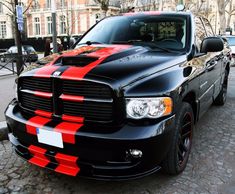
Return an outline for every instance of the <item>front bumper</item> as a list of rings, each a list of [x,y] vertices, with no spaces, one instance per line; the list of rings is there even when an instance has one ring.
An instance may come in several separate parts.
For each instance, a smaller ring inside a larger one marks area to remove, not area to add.
[[[22,115],[16,102],[13,101],[7,108],[5,113],[7,122],[9,129],[9,138],[13,145],[17,154],[32,163],[42,167],[54,170],[54,171],[73,176],[82,176],[97,179],[116,179],[116,180],[137,178],[154,172],[160,169],[160,164],[166,155],[171,144],[172,133],[174,129],[175,119],[174,115],[160,122],[152,124],[132,125],[128,123],[117,129],[110,128],[110,132],[107,130],[103,131],[84,125],[81,130],[76,131],[74,143],[63,142],[65,148],[59,148],[44,144],[38,142],[37,135],[28,133],[27,129],[28,125],[33,125],[29,127],[42,127],[36,123],[28,122],[30,120]],[[60,121],[51,121],[43,126],[46,130],[54,130]],[[143,154],[142,157],[137,158],[130,155],[129,150],[134,149],[141,150]],[[69,129],[62,132],[63,135],[67,136],[71,135]],[[159,134],[159,129],[161,132],[164,127],[163,133]],[[68,127],[72,125],[72,123],[68,123]]]

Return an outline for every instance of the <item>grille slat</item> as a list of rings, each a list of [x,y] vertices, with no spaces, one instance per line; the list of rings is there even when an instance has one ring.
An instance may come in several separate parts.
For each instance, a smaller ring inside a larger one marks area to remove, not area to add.
[[[81,116],[85,118],[85,120],[94,121],[94,122],[99,121],[111,122],[113,119],[113,104],[112,91],[110,87],[106,85],[89,81],[84,81],[62,80],[56,79],[55,81],[59,83],[61,87],[58,94],[53,94],[53,98],[47,98],[39,96],[34,96],[33,92],[37,91],[42,92],[46,92],[53,93],[52,84],[53,78],[40,78],[28,77],[24,77],[19,79],[19,86],[20,90],[30,90],[33,94],[21,92],[20,91],[19,96],[20,103],[22,107],[32,111],[39,110],[37,109],[52,112],[57,108],[61,109],[61,115],[77,116]],[[57,107],[53,107],[53,99],[58,98],[63,94],[67,95],[82,96],[86,99],[82,102],[75,102],[71,101],[61,100],[54,106],[59,106]]]
[[[28,109],[32,110],[36,110],[38,109],[48,111],[48,112],[52,112],[52,100],[50,100],[43,98],[35,96],[32,94],[21,93],[20,98],[21,106]]]
[[[50,92],[52,89],[52,84],[50,79],[43,78],[29,77],[23,77],[25,78],[21,78],[20,82],[20,86],[21,84],[22,89],[26,89],[36,91]]]
[[[112,98],[111,89],[107,86],[99,83],[95,83],[86,81],[77,82],[79,81],[64,80],[63,83],[63,92],[64,94],[75,95],[83,96],[88,98],[105,99],[110,99]]]

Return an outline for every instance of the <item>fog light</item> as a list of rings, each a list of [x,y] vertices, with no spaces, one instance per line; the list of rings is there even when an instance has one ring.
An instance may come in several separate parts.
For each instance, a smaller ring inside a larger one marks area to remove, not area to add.
[[[141,150],[134,149],[130,149],[129,151],[130,155],[134,158],[141,158],[143,154]]]

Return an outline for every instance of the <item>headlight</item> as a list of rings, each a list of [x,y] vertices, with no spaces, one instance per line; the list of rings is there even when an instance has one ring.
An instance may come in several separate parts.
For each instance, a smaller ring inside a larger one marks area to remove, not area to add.
[[[157,118],[168,115],[172,113],[172,109],[173,103],[171,98],[169,97],[159,97],[155,98],[130,98],[126,99],[126,110],[128,118],[136,119],[149,118]]]

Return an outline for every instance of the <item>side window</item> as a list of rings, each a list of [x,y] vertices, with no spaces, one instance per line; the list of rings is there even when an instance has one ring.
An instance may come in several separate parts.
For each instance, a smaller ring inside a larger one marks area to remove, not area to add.
[[[197,51],[200,51],[202,40],[203,42],[203,39],[207,37],[207,35],[202,22],[200,18],[196,17],[195,18],[195,34],[196,32],[195,37],[195,43]]]
[[[214,36],[214,33],[212,28],[211,25],[207,19],[203,18],[201,18],[205,26],[207,35],[209,37],[210,36]]]

